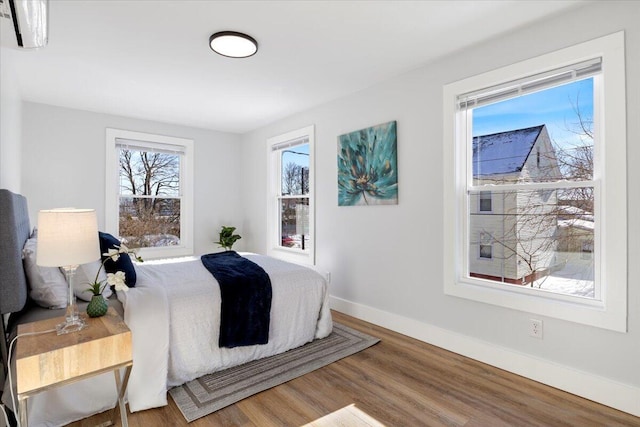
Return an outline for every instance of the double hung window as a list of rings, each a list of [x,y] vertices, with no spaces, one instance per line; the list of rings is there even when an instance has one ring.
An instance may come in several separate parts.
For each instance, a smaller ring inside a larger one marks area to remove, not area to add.
[[[192,232],[192,169],[191,164],[193,141],[184,139],[111,129],[107,129],[107,206],[106,225],[108,230],[116,234],[127,247],[140,249],[141,255],[151,258],[155,257],[184,255],[193,253]]]
[[[619,33],[444,86],[445,125],[445,201],[455,207],[455,216],[445,215],[447,252],[445,256],[449,277],[444,287],[448,294],[616,330],[626,329],[626,248],[619,243],[626,241],[625,103],[623,34]],[[593,251],[586,257],[584,247]]]
[[[269,253],[274,256],[305,264],[314,264],[314,209],[313,154],[314,126],[309,127],[268,139],[269,172],[271,180],[268,213]]]

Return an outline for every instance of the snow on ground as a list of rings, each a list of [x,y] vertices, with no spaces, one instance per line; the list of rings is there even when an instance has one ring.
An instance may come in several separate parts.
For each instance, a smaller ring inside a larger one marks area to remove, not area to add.
[[[534,287],[539,287],[540,289],[562,294],[586,297],[591,298],[595,298],[594,271],[594,264],[592,254],[588,253],[558,253],[559,259],[566,259],[566,263],[563,269],[554,272],[549,276],[539,280],[534,283]]]

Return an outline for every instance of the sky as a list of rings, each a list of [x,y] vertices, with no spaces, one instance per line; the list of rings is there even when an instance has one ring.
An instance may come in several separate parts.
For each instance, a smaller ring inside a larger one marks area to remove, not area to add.
[[[577,99],[582,116],[592,119],[593,115],[593,78],[588,78],[519,97],[473,109],[473,137],[545,124],[552,140],[559,145],[579,143],[579,138],[567,129],[574,129],[579,122],[574,109]]]
[[[301,145],[298,145],[282,151],[282,162],[283,168],[286,163],[292,162],[305,167],[309,167],[309,144],[305,144]]]

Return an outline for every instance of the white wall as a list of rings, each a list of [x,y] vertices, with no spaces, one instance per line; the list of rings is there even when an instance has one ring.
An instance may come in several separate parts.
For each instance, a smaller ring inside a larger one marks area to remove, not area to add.
[[[20,167],[21,151],[20,147],[21,131],[21,101],[16,80],[16,74],[12,66],[12,59],[18,52],[5,48],[0,48],[0,187],[19,193],[21,189],[20,180]]]
[[[195,158],[194,191],[194,249],[196,254],[217,251],[218,232],[221,225],[239,224],[240,207],[239,188],[240,172],[238,156],[240,149],[238,135],[103,114],[25,102],[22,111],[22,194],[28,198],[32,225],[36,223],[38,210],[69,206],[97,209],[100,229],[104,226],[105,193],[105,131],[106,127],[193,139]],[[239,240],[236,248],[242,250],[243,241]]]
[[[628,154],[629,166],[640,162],[640,121],[636,119],[640,113],[640,2],[597,2],[580,8],[448,57],[369,89],[299,114],[243,136],[242,157],[244,162],[242,187],[244,214],[243,229],[251,250],[265,253],[266,138],[311,124],[316,126],[316,192],[317,270],[332,272],[331,292],[338,307],[434,343],[449,343],[450,348],[540,380],[553,376],[549,383],[640,415],[640,264],[633,260],[640,258],[640,200],[637,187],[640,182],[640,168],[628,167],[629,297],[628,333],[624,334],[544,317],[544,340],[531,339],[527,334],[530,314],[448,296],[443,294],[442,219],[450,207],[443,206],[442,129],[442,89],[444,84],[621,30],[626,30]],[[337,207],[337,135],[391,120],[398,120],[399,206]],[[608,401],[609,390],[627,390],[624,403]],[[604,384],[612,389],[591,390]],[[542,366],[546,372],[535,372]]]

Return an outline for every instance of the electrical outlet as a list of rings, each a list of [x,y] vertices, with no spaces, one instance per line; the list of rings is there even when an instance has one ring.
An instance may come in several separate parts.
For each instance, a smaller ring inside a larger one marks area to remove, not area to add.
[[[330,272],[326,272],[325,275],[325,279],[327,283],[330,283],[331,281],[331,274]]]
[[[529,319],[529,336],[540,339],[544,338],[543,337],[543,321],[538,319]]]

